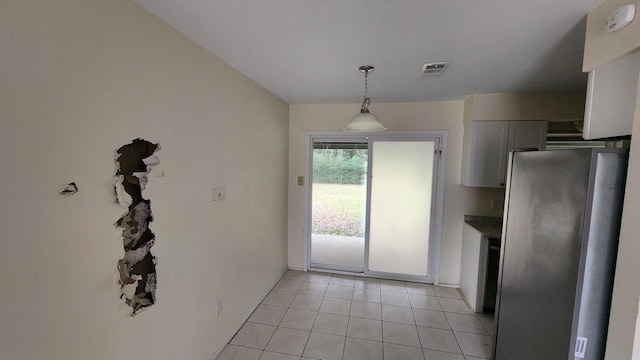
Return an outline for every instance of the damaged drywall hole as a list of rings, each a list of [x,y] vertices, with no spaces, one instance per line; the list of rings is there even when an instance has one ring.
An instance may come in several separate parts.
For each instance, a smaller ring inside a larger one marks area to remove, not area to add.
[[[71,182],[64,186],[62,190],[58,193],[61,195],[67,196],[72,195],[78,192],[78,188],[75,182]]]
[[[115,186],[116,200],[119,204],[129,209],[116,221],[115,226],[122,229],[123,246],[125,253],[124,257],[118,261],[119,282],[121,287],[121,297],[131,308],[132,317],[141,310],[154,304],[156,299],[156,259],[150,251],[155,242],[155,237],[149,228],[149,223],[153,220],[150,201],[141,197],[147,183],[147,177],[153,167],[159,164],[158,158],[154,155],[160,148],[159,144],[155,144],[142,139],[135,139],[129,144],[123,146],[116,151],[116,162],[117,166]]]
[[[220,187],[215,187],[213,190],[213,201],[222,201],[226,199],[226,190],[224,186],[218,186]]]

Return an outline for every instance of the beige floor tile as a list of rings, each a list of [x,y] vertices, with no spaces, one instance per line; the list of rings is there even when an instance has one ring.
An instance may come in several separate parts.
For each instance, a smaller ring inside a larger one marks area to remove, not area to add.
[[[279,325],[280,327],[310,331],[314,324],[316,317],[318,313],[313,311],[293,309],[288,309]]]
[[[258,307],[251,316],[248,321],[263,324],[276,326],[279,324],[287,310],[286,308],[277,306],[265,305],[259,305]]]
[[[459,344],[463,354],[466,356],[470,356],[482,358],[491,358],[492,341],[488,335],[482,335],[462,332],[454,331],[454,334]]]
[[[329,284],[325,293],[325,297],[337,298],[342,299],[351,300],[353,295],[354,288],[347,286],[333,285]]]
[[[265,298],[261,304],[277,306],[288,308],[293,301],[296,295],[295,293],[272,290]]]
[[[382,305],[378,303],[373,303],[356,301],[352,301],[351,307],[350,316],[355,317],[371,319],[380,320],[382,319]]]
[[[406,283],[407,291],[408,293],[413,294],[425,296],[436,296],[434,289],[433,291],[433,286],[429,284],[415,283],[408,282]]]
[[[385,304],[410,307],[409,295],[405,292],[397,292],[387,291],[381,290],[381,303]]]
[[[340,279],[355,280],[357,277],[354,275],[336,274],[332,274],[332,280],[333,278]]]
[[[307,282],[311,282],[328,284],[330,282],[332,275],[328,273],[309,272],[306,279],[304,280]]]
[[[463,300],[447,298],[438,298],[441,306],[444,312],[460,313],[465,314],[475,314],[467,305]]]
[[[462,297],[459,291],[459,289],[446,287],[434,286],[433,288],[435,292],[436,296],[441,297],[457,299],[462,299]]]
[[[312,331],[322,333],[345,336],[346,334],[349,318],[348,316],[325,313],[319,313],[313,326]]]
[[[331,285],[345,286],[350,287],[354,287],[355,282],[355,278],[351,276],[340,276],[334,275],[331,279],[329,283]]]
[[[299,290],[303,283],[303,281],[291,280],[286,279],[282,279],[274,286],[273,290],[280,291],[291,292],[295,293]]]
[[[274,333],[265,350],[267,351],[292,355],[301,356],[310,333],[310,332],[302,330],[283,328],[279,327]]]
[[[424,360],[424,356],[423,351],[419,348],[400,345],[394,344],[384,343],[384,359],[409,360]]]
[[[405,282],[401,281],[391,280],[389,280],[384,279],[380,281],[381,286],[381,290],[384,291],[398,292],[407,293],[407,288]]]
[[[418,331],[420,338],[422,348],[439,351],[460,354],[461,352],[460,348],[452,331],[450,330],[439,329],[423,327],[418,327]]]
[[[346,338],[342,336],[312,332],[309,337],[303,353],[304,357],[316,358],[326,360],[341,360],[342,358]]]
[[[290,306],[290,308],[303,310],[318,311],[321,305],[323,298],[322,296],[318,296],[302,294],[298,293]]]
[[[305,281],[304,283],[298,291],[299,294],[302,294],[318,296],[324,296],[327,288],[329,284],[323,283],[309,282]]]
[[[488,335],[484,327],[480,321],[475,315],[471,315],[452,313],[445,313],[452,330],[457,331],[467,332],[480,334],[484,335]]]
[[[385,321],[401,323],[415,325],[415,322],[412,310],[410,307],[406,307],[382,304],[382,320]]]
[[[320,359],[349,360],[475,360],[490,358],[492,339],[490,335],[494,328],[493,314],[474,314],[462,299],[458,289],[439,287],[427,284],[315,272],[288,270],[261,303],[220,355],[219,360],[316,360]]]
[[[443,352],[436,351],[434,350],[424,349],[424,352],[425,360],[466,360],[464,356],[460,354],[458,354]]]
[[[427,310],[414,308],[413,311],[416,325],[420,326],[450,330],[451,329],[448,321],[446,317],[442,311]]]
[[[263,350],[276,329],[275,326],[246,322],[234,337],[230,344],[246,347]]]
[[[343,360],[383,360],[383,346],[382,342],[351,338],[346,338]]]
[[[376,320],[360,318],[351,317],[349,320],[347,332],[347,337],[357,338],[361,339],[377,341],[382,341],[382,323],[380,320]]]
[[[380,283],[380,279],[374,278],[356,278],[354,286],[357,289],[367,289],[380,290],[381,286]]]
[[[380,291],[379,289],[365,288],[361,289],[355,288],[353,294],[353,300],[360,301],[376,303],[381,303],[381,298]]]
[[[350,312],[351,302],[350,300],[341,299],[325,297],[320,308],[320,312],[337,314],[340,315],[349,315]]]
[[[260,359],[262,351],[260,350],[243,347],[229,344],[217,359],[218,360],[256,360]]]
[[[383,321],[383,342],[414,347],[420,347],[420,341],[418,335],[417,330],[415,325],[402,324],[398,323]]]
[[[281,277],[284,279],[302,281],[304,281],[308,275],[308,273],[304,271],[292,270],[291,269],[286,271],[284,275]]]
[[[442,311],[442,308],[439,301],[437,297],[431,296],[427,296],[415,294],[409,294],[410,301],[411,307],[416,308],[431,310],[435,310]]]
[[[300,360],[300,357],[298,356],[286,354],[271,352],[265,351],[262,355],[259,360]]]
[[[487,332],[490,336],[493,336],[495,327],[494,318],[494,314],[477,314],[477,316],[479,320],[482,324]]]

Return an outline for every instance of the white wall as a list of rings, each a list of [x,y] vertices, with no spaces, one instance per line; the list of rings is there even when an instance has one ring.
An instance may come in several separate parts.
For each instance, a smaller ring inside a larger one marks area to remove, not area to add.
[[[444,211],[440,263],[440,283],[459,285],[462,230],[464,214],[478,214],[500,216],[500,212],[490,212],[491,199],[502,199],[505,193],[499,189],[480,189],[468,188],[460,185],[461,158],[462,150],[464,101],[450,101],[407,103],[374,103],[371,109],[390,130],[448,130],[447,159],[445,173]],[[340,131],[360,108],[360,104],[325,104],[321,105],[290,105],[289,152],[289,213],[288,252],[289,268],[304,268],[304,232],[305,194],[304,187],[297,186],[297,176],[305,176],[307,140],[306,132],[314,130],[333,130]]]
[[[475,94],[465,100],[465,123],[472,121],[493,120],[523,121],[532,120],[554,120],[558,121],[567,120],[580,120],[584,118],[585,91],[562,92],[558,91],[549,91],[547,92],[523,92]]]
[[[632,132],[632,143],[630,152],[619,247],[608,333],[605,360],[629,359],[639,353],[640,343],[634,341],[636,327],[635,326],[638,315],[638,304],[640,297],[640,261],[640,243],[637,235],[640,231],[640,188],[640,147],[637,142],[640,137],[640,101],[636,101]],[[588,14],[583,65],[583,71],[596,69],[640,48],[640,22],[637,18],[630,24],[621,30],[611,33],[604,33],[603,24],[610,13],[620,6],[631,3],[636,5],[636,13],[640,7],[640,1],[616,0],[605,0]],[[638,88],[636,94],[640,94],[640,79],[638,79]]]
[[[0,359],[209,359],[229,338],[286,268],[286,228],[288,105],[226,65],[129,0],[5,0],[0,3],[0,181],[3,197],[0,210]],[[150,226],[157,238],[152,253],[158,257],[158,302],[132,319],[119,300],[116,265],[124,253],[119,231],[112,225],[125,210],[115,204],[112,179],[115,169],[112,151],[138,137],[161,143],[160,166],[152,171],[144,196],[151,200],[154,219]],[[78,183],[79,193],[67,198],[57,195],[63,185],[71,181]],[[227,200],[213,203],[212,187],[226,185]],[[224,312],[215,318],[215,301],[224,298]]]
[[[640,0],[606,0],[589,12],[587,19],[583,65],[583,71],[588,72],[632,52],[636,49],[640,47],[640,21],[638,21],[638,13],[640,10]],[[604,30],[604,24],[612,12],[619,7],[628,4],[635,4],[636,8],[636,17],[631,23],[624,28],[615,32],[607,33]]]

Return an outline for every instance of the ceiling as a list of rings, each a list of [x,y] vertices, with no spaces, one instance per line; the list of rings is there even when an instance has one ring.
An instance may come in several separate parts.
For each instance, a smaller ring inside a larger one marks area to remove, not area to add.
[[[290,104],[361,102],[364,91],[364,78],[357,68],[367,63],[376,67],[369,77],[369,95],[373,102],[401,102],[458,99],[477,93],[554,90],[585,90],[587,76],[581,72],[586,14],[603,0],[286,0],[133,0],[148,11],[156,15],[228,64]],[[452,61],[444,74],[437,78],[421,77],[421,69],[425,62]]]

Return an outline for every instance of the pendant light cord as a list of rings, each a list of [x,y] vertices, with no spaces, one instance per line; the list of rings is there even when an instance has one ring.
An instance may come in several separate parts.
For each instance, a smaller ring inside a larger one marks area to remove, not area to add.
[[[365,89],[363,101],[361,109],[361,113],[369,113],[369,109],[368,108],[370,104],[371,99],[367,96],[368,90],[368,76],[369,70],[365,70],[364,72],[365,76],[365,80],[364,85],[365,83],[364,89]]]

